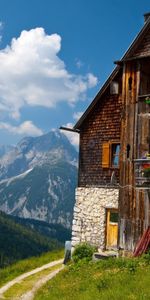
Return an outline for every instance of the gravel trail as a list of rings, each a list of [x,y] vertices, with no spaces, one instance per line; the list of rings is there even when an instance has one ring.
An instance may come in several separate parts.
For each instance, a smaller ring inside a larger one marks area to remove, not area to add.
[[[37,273],[49,268],[63,263],[63,259],[59,259],[61,260],[57,260],[44,265],[28,272],[24,273],[21,275],[17,277],[10,281],[6,284],[0,288],[0,299],[4,299],[4,293],[15,284],[19,283],[26,278]],[[40,286],[53,277],[64,267],[62,265],[62,267],[54,271],[50,272],[50,274],[46,276],[45,276],[37,282],[35,286]],[[27,299],[27,298],[20,298],[23,299]],[[49,277],[49,279],[45,279]],[[32,299],[33,298],[29,298],[28,299]],[[37,289],[39,287],[35,288]],[[33,289],[34,291],[34,286]],[[43,281],[44,283],[42,283]]]

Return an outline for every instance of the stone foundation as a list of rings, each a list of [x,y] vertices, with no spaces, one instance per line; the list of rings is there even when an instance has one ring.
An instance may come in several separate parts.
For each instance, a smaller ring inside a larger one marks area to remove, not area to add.
[[[106,208],[113,208],[118,209],[118,200],[119,190],[111,188],[103,188],[87,187],[85,188],[81,187],[76,189],[76,202],[74,208],[74,215],[72,229],[72,247],[79,243],[86,242],[98,246],[101,250],[105,249],[106,243]]]

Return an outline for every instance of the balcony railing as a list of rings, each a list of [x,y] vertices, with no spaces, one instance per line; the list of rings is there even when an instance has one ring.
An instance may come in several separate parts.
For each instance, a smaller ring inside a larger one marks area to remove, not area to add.
[[[143,159],[136,159],[134,160],[135,168],[135,179],[136,187],[147,188],[145,189],[150,189],[150,158],[147,158]]]

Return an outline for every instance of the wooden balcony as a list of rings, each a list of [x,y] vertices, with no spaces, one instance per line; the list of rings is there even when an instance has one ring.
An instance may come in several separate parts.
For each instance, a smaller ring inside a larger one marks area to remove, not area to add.
[[[150,189],[150,158],[146,158],[144,159],[135,159],[134,161],[135,167],[134,165],[135,175],[135,181],[136,187],[147,189]]]

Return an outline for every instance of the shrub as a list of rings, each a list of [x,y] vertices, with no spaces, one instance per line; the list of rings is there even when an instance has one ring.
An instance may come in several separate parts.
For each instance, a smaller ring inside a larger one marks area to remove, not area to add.
[[[147,253],[142,255],[141,260],[147,264],[145,265],[150,265],[150,248]]]
[[[91,245],[86,243],[81,243],[83,244],[80,244],[76,246],[72,256],[74,262],[77,262],[84,259],[85,260],[90,261],[92,258],[93,254],[96,250],[96,248],[92,246]]]
[[[129,260],[127,264],[127,269],[130,273],[134,274],[136,271],[139,263],[138,260],[134,260],[136,259],[132,260]]]
[[[100,279],[99,279],[97,283],[96,282],[96,286],[99,292],[101,292],[103,290],[108,288],[109,286],[110,280],[107,280],[109,279],[104,277]]]

